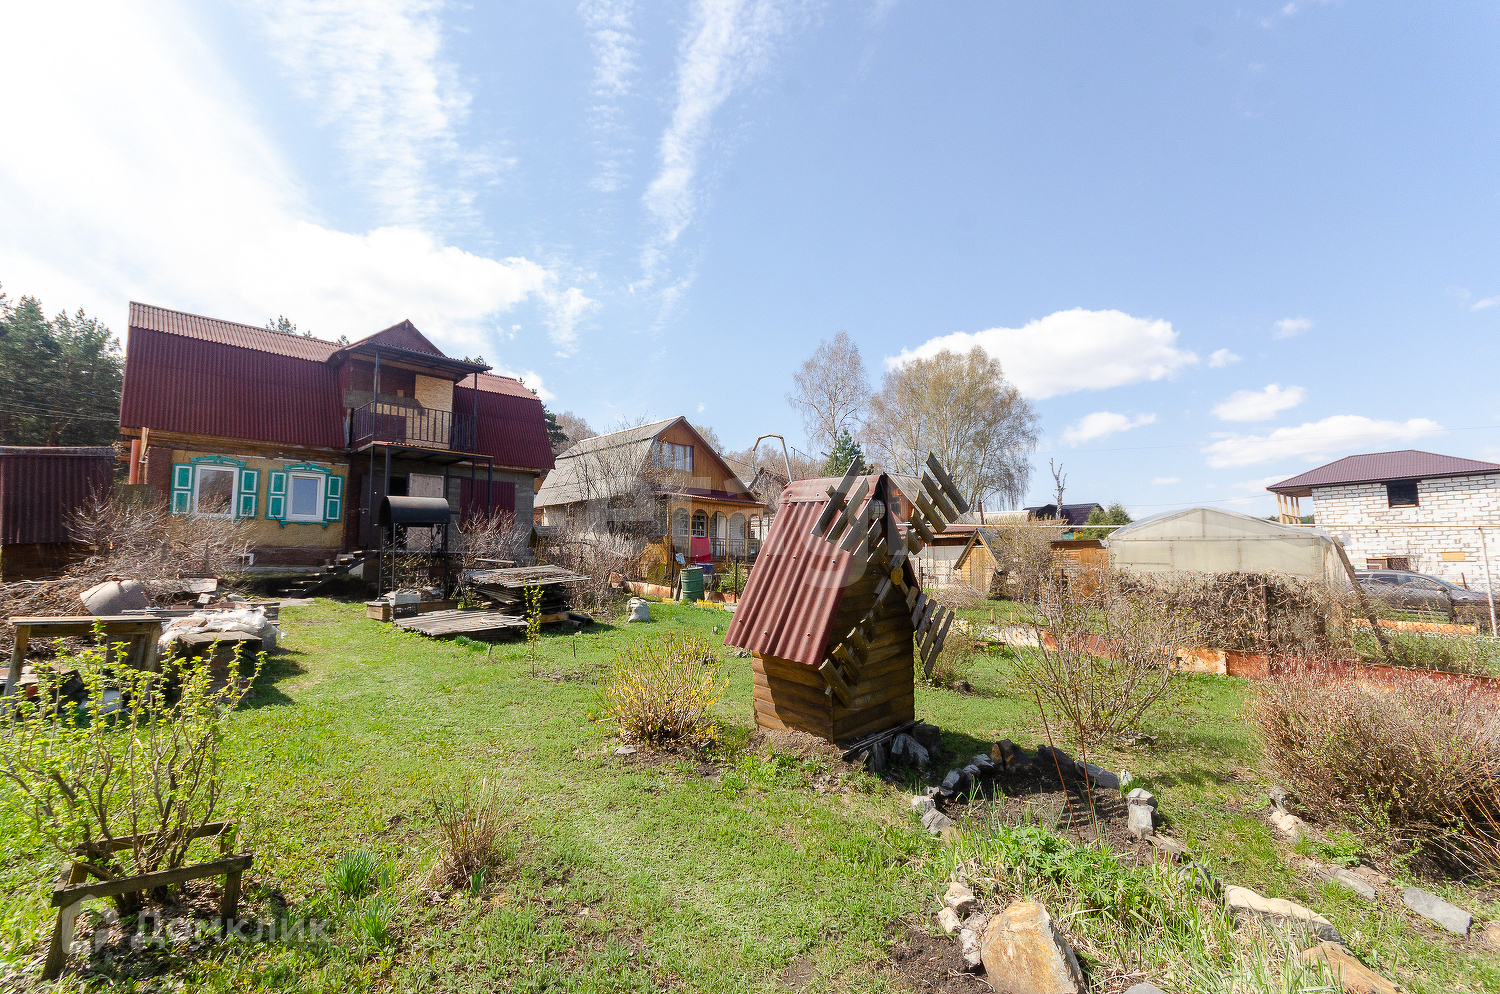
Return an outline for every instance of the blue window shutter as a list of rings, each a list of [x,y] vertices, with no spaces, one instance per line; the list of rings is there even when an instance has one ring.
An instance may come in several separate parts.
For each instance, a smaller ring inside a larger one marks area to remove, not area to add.
[[[240,485],[238,497],[237,516],[241,518],[255,518],[257,511],[259,470],[243,469],[240,474]]]
[[[325,510],[324,519],[329,522],[341,521],[342,511],[342,494],[344,477],[330,474],[327,478]]]
[[[276,520],[284,520],[288,474],[283,471],[270,471],[268,476],[269,482],[266,518]]]
[[[184,516],[190,514],[192,502],[193,468],[191,464],[181,463],[174,463],[172,467],[172,484],[170,506],[170,514]]]

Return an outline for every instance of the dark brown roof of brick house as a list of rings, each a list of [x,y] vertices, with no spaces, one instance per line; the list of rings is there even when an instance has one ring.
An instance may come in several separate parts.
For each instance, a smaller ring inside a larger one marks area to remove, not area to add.
[[[1268,491],[1295,496],[1308,496],[1314,487],[1401,480],[1436,478],[1480,474],[1500,473],[1500,464],[1491,463],[1409,449],[1389,452],[1352,455],[1267,487]]]

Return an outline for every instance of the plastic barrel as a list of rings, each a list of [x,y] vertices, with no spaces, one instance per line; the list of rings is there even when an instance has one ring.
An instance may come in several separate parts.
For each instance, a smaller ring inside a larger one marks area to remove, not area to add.
[[[704,587],[703,571],[701,567],[690,567],[682,570],[680,574],[681,598],[685,601],[696,601],[703,599]]]

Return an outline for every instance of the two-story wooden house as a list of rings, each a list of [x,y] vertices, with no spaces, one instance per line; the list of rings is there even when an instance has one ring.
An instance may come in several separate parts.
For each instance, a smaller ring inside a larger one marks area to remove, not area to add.
[[[256,565],[314,565],[333,560],[341,551],[374,548],[379,504],[386,495],[445,496],[455,513],[513,511],[518,528],[531,529],[534,479],[553,465],[542,403],[519,380],[490,374],[488,365],[449,358],[407,320],[347,345],[131,302],[119,426],[131,443],[131,481],[151,484],[174,516],[207,515],[233,519],[249,529]]]
[[[587,533],[616,533],[646,540],[668,574],[677,554],[686,562],[746,561],[755,557],[765,506],[684,417],[678,417],[583,440],[557,456],[556,469],[547,476],[535,498],[546,527],[568,527]]]

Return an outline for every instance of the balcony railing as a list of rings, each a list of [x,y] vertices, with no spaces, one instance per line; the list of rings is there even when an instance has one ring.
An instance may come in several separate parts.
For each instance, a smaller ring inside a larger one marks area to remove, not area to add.
[[[350,446],[356,448],[373,443],[431,449],[451,449],[463,452],[474,452],[476,443],[475,422],[472,416],[437,410],[414,408],[376,401],[354,410],[350,427]]]

